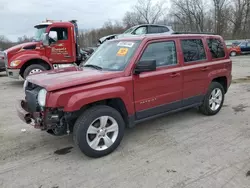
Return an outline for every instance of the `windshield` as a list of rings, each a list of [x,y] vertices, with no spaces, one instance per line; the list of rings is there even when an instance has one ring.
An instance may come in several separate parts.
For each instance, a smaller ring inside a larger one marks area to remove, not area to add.
[[[39,26],[35,27],[36,29],[34,37],[35,42],[36,41],[41,41],[42,39],[42,34],[45,33],[47,26],[48,25],[43,25],[45,26]]]
[[[120,71],[124,70],[124,69],[131,59],[140,43],[140,41],[107,41],[98,48],[97,49],[87,61],[84,65],[86,67],[99,68],[97,69],[103,70],[116,71]]]
[[[132,27],[125,31],[124,34],[129,33],[130,33],[134,30],[135,26],[133,27]]]

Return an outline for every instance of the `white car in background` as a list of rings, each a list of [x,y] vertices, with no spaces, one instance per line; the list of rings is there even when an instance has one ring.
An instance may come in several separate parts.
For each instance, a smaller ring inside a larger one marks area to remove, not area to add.
[[[99,39],[99,45],[106,41],[107,40],[109,40],[117,38],[127,37],[131,37],[131,35],[136,35],[134,36],[141,35],[159,34],[170,34],[174,33],[174,32],[171,27],[171,26],[162,25],[156,24],[140,24],[142,25],[137,25],[133,27],[130,28],[123,33],[121,34],[114,34],[103,37]]]

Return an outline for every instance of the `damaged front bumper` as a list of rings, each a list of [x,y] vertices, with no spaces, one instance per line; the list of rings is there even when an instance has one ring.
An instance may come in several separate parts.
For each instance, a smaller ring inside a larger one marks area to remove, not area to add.
[[[24,122],[31,125],[35,128],[48,131],[49,130],[53,130],[55,135],[61,135],[65,134],[69,132],[69,126],[70,120],[72,120],[73,115],[69,113],[65,113],[61,110],[57,109],[45,109],[44,111],[36,112],[29,112],[28,107],[27,101],[23,100],[18,100],[16,106],[17,113],[20,119]]]
[[[32,113],[28,112],[27,102],[23,100],[18,100],[16,104],[16,108],[18,116],[22,121],[28,124],[30,124],[36,128],[41,129],[45,128],[44,127],[43,123],[41,118],[42,116],[40,112],[34,112]]]

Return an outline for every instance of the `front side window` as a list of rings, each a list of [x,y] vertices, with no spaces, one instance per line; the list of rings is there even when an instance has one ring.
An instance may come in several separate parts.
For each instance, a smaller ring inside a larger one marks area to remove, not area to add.
[[[217,39],[208,39],[207,42],[208,46],[210,50],[210,52],[212,56],[212,58],[220,58],[225,57],[225,54],[224,47],[221,41]]]
[[[104,43],[99,47],[97,49],[87,61],[84,65],[86,67],[96,68],[96,69],[112,71],[123,71],[133,56],[139,45],[141,41],[114,41],[110,40],[112,41],[107,41]]]
[[[173,41],[169,41],[165,42],[157,42],[149,44],[143,53],[142,57],[141,57],[140,61],[151,60],[156,60],[156,65],[157,67],[164,66],[168,66],[175,65],[177,64],[176,51],[175,42]]]
[[[68,38],[68,33],[67,28],[59,28],[55,27],[57,28],[51,28],[50,32],[49,33],[49,39],[52,43],[53,42],[64,40],[67,40]]]
[[[147,29],[146,26],[142,26],[144,27],[138,27],[140,28],[136,29],[135,34],[138,35],[146,34],[147,33]]]
[[[205,50],[201,39],[183,39],[185,40],[181,40],[181,45],[184,58],[184,62],[191,62],[205,60],[206,58]]]

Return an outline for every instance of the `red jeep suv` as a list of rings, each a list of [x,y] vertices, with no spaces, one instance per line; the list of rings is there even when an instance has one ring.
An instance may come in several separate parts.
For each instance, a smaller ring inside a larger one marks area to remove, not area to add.
[[[204,115],[214,115],[218,113],[223,105],[224,97],[231,83],[231,77],[232,63],[227,52],[226,46],[222,37],[216,35],[194,34],[174,34],[166,35],[145,36],[112,40],[106,42],[98,48],[82,67],[74,67],[43,72],[29,76],[24,84],[25,99],[18,102],[17,109],[19,117],[28,124],[55,135],[61,135],[73,132],[74,141],[85,155],[92,157],[100,157],[108,154],[117,148],[123,137],[125,127],[132,127],[139,122],[192,107],[198,107]]]

